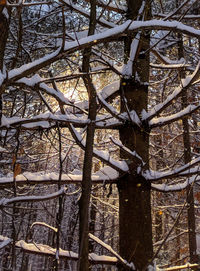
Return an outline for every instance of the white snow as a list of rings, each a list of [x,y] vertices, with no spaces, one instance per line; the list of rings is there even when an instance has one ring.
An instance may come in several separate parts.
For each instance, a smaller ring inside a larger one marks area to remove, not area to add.
[[[113,168],[113,169],[118,170],[122,172],[127,172],[129,169],[127,163],[124,161],[115,160],[115,159],[111,157],[108,151],[103,151],[95,149],[93,151],[94,156],[108,165]],[[72,124],[70,126],[70,130],[72,135],[77,143],[77,144],[83,148],[85,148],[85,141],[82,140],[82,137],[78,131],[74,128]]]
[[[1,240],[0,238],[0,241],[2,241],[0,244],[0,250],[12,242],[13,241],[9,238],[5,239],[7,240]]]
[[[57,197],[61,195],[66,193],[66,187],[63,187],[63,188],[54,193],[43,196],[21,196],[15,197],[8,199],[10,198],[2,198],[0,201],[0,206],[3,207],[7,205],[8,204],[19,202],[34,201],[42,201],[52,199]]]
[[[189,178],[185,181],[180,182],[173,184],[169,184],[165,183],[161,184],[151,184],[151,187],[159,191],[165,192],[180,191],[181,191],[187,187],[195,182],[199,181],[199,179],[196,175],[194,176],[193,176]]]
[[[0,146],[0,153],[3,152],[1,153],[6,152],[8,151],[4,148]]]
[[[6,77],[7,76],[0,71],[0,87],[2,85]]]
[[[178,113],[172,114],[168,116],[154,118],[151,120],[149,122],[150,127],[162,126],[178,120],[181,119],[185,116],[193,112],[199,108],[200,106],[200,104],[196,105],[189,105],[185,108],[179,112]]]
[[[99,244],[106,249],[111,253],[122,263],[126,266],[130,268],[130,270],[136,270],[134,264],[132,263],[130,264],[126,261],[115,251],[114,251],[110,245],[108,245],[101,240],[97,237],[90,233],[89,234],[89,238],[93,240],[94,241]]]
[[[8,20],[9,18],[9,16],[8,11],[6,7],[4,7],[2,13],[3,15],[4,13],[4,15]]]
[[[39,221],[37,222],[32,223],[32,225],[30,227],[31,230],[33,227],[37,225],[46,227],[56,232],[58,231],[58,229],[54,227],[47,224],[48,223],[40,222]]]
[[[18,83],[22,83],[27,85],[28,86],[33,87],[41,81],[43,79],[37,74],[35,74],[35,75],[29,78],[27,78],[25,77],[17,81]]]
[[[59,173],[55,172],[48,173],[42,172],[23,172],[25,173],[16,176],[16,184],[19,185],[29,184],[30,185],[46,183],[53,184],[57,183],[59,179]],[[119,175],[118,171],[108,166],[104,166],[106,167],[102,167],[99,171],[95,172],[95,174],[92,174],[92,181],[96,183],[102,183],[106,181],[111,181],[116,180],[119,176]],[[66,174],[64,172],[61,177],[61,181],[63,184],[68,183],[73,183],[80,184],[82,180],[82,172],[80,171],[74,171],[70,174]],[[7,186],[13,185],[13,177],[11,176],[3,176],[5,177],[0,177],[0,186]]]
[[[152,170],[151,169],[143,171],[142,175],[148,180],[150,180],[154,181],[174,176],[178,177],[179,176],[184,176],[197,174],[200,170],[200,168],[199,166],[195,167],[193,167],[199,163],[200,163],[200,157],[199,157],[192,159],[190,162],[184,165],[172,170],[162,171],[161,172]]]
[[[56,249],[51,247],[47,245],[35,243],[28,243],[23,240],[20,240],[15,242],[15,246],[18,248],[20,248],[30,253],[36,253],[44,255],[55,256],[56,254]],[[90,261],[92,261],[100,264],[107,263],[117,263],[117,261],[118,261],[116,257],[112,257],[104,255],[100,256],[96,254],[92,253],[90,253],[89,256]],[[62,250],[64,249],[59,248],[59,256],[62,257],[74,260],[78,260],[78,254],[72,251]],[[10,238],[0,235],[0,241],[6,242],[4,243],[5,245],[7,241],[9,245],[10,240],[11,242],[12,240]]]
[[[181,81],[184,88],[194,83],[195,83],[195,81],[200,79],[199,71],[200,69],[200,61],[199,61],[195,69],[195,70],[192,75],[190,75],[183,79]]]
[[[5,126],[5,127],[9,128],[10,124],[8,117],[7,119],[2,113],[1,122],[1,126]]]
[[[43,57],[36,60],[27,64],[25,64],[18,68],[12,70],[8,72],[8,79],[11,80],[15,80],[15,78],[19,79],[29,74],[33,72],[33,68],[35,70],[37,70],[41,67],[45,66],[47,62],[52,61],[59,55],[60,49],[60,48],[58,49],[52,53],[48,54]],[[24,75],[25,73],[26,75]]]
[[[95,34],[81,39],[77,41],[67,42],[64,49],[64,54],[72,52],[78,49],[82,48],[82,45],[89,44],[94,45],[100,42],[105,41],[105,39],[116,36],[123,33],[127,31],[135,31],[145,29],[152,29],[152,28],[172,30],[176,30],[189,35],[194,36],[197,38],[200,37],[200,30],[198,30],[193,27],[188,26],[178,21],[171,22],[159,20],[139,21],[134,21],[128,20],[119,26],[113,27],[113,28],[98,34]],[[23,65],[19,68],[11,70],[8,74],[8,79],[11,80],[19,79],[30,74],[35,71],[43,67],[48,63],[49,64],[56,60],[61,52],[59,47],[56,51],[30,63]]]
[[[120,80],[116,80],[118,81],[115,81],[112,83],[105,86],[100,92],[100,94],[104,100],[105,100],[117,91],[119,90],[120,86]]]
[[[140,33],[137,33],[136,37],[134,39],[131,44],[130,57],[127,64],[125,64],[122,70],[122,73],[125,78],[130,78],[132,77],[133,67],[133,63],[135,59],[138,48],[139,43],[140,39]]]

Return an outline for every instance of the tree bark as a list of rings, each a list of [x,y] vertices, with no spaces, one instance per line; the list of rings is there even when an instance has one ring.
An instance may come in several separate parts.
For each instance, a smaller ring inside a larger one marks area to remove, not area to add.
[[[137,270],[144,270],[147,266],[153,255],[152,234],[151,203],[151,196],[150,185],[137,171],[137,169],[140,165],[140,161],[137,162],[129,161],[129,165],[130,170],[128,174],[120,179],[118,184],[119,196],[119,234],[120,238],[119,245],[120,255],[129,262],[133,262]],[[124,77],[121,82],[121,110],[122,112],[134,110],[140,117],[142,110],[147,110],[148,98],[148,87],[146,83],[149,81],[149,53],[142,54],[149,48],[149,35],[145,33],[141,33],[141,37],[138,48],[137,57],[134,62],[132,78],[128,78]],[[129,123],[125,123],[122,129],[120,129],[120,139],[125,146],[138,153],[147,167],[148,167],[149,148],[149,130],[146,124],[142,123],[140,127],[130,122]],[[141,6],[143,1],[138,0],[136,1],[128,1],[128,16],[130,19],[134,19],[138,16],[138,12]],[[128,37],[125,42],[125,57],[129,54],[132,37]],[[145,17],[149,19],[149,2],[146,1],[145,13],[146,13]],[[121,154],[121,158],[128,159],[122,152]],[[125,270],[121,266],[119,270]]]
[[[195,213],[194,202],[194,200],[193,185],[189,185],[187,188],[187,215],[188,229],[189,247],[190,263],[196,263],[198,262],[198,258],[196,250],[197,250],[196,237]],[[187,117],[182,119],[183,127],[183,134],[184,156],[184,162],[185,164],[190,162],[191,160],[191,146],[190,141],[189,126]],[[179,39],[178,48],[179,59],[180,58],[184,57],[183,43],[182,36],[178,35]],[[182,97],[182,108],[184,108],[188,105],[187,92],[186,90],[186,92],[182,94],[181,99]],[[180,71],[180,77],[183,78],[185,77],[185,74],[183,70],[181,73]]]
[[[79,250],[78,271],[86,271],[91,269],[89,262],[89,242],[88,238],[89,230],[89,208],[91,189],[91,177],[92,169],[93,147],[95,131],[95,123],[97,111],[96,90],[93,84],[90,76],[87,73],[83,78],[85,86],[87,90],[89,99],[89,112],[88,117],[90,121],[87,127],[86,144],[84,158],[83,172],[82,183],[82,194],[79,203]],[[94,34],[96,22],[96,0],[92,0],[91,4],[90,23],[88,36]],[[91,51],[91,49],[85,49],[83,55],[83,60],[82,71],[86,73],[90,72],[89,71],[89,66]]]
[[[6,43],[8,37],[9,27],[9,21],[7,17],[5,12],[7,12],[7,8],[3,6],[0,6],[0,72],[3,73],[4,59]],[[1,122],[2,112],[3,106],[2,95],[4,91],[3,87],[1,85],[0,88],[0,124]]]

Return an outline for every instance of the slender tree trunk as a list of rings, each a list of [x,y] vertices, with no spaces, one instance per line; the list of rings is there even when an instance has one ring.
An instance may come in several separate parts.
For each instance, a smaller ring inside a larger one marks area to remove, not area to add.
[[[86,144],[85,150],[83,170],[82,187],[82,194],[79,203],[79,219],[80,223],[79,228],[79,252],[78,271],[85,271],[90,270],[89,259],[88,254],[89,256],[89,242],[88,238],[89,228],[89,208],[91,189],[91,177],[92,169],[93,147],[95,131],[95,123],[97,111],[96,90],[93,84],[90,76],[87,74],[83,77],[84,83],[88,91],[89,103],[89,112],[88,117],[90,121],[87,127]],[[90,24],[89,29],[89,35],[94,34],[96,22],[96,0],[92,0],[91,3]],[[83,64],[82,68],[83,72],[88,73],[89,71],[89,66],[91,51],[91,49],[85,49],[83,56]]]
[[[118,184],[119,196],[119,232],[120,240],[119,244],[120,250],[120,255],[125,258],[128,262],[133,262],[137,270],[144,270],[148,265],[149,260],[151,259],[153,254],[152,237],[152,230],[150,184],[137,172],[137,168],[139,167],[141,162],[129,161],[130,173],[120,179]],[[147,110],[148,96],[148,87],[146,83],[149,81],[149,53],[142,54],[149,46],[149,36],[145,33],[141,33],[141,35],[136,58],[133,65],[133,73],[131,78],[123,77],[121,84],[121,110],[122,112],[134,110],[140,117],[143,110]],[[130,121],[130,123],[126,123],[122,129],[120,129],[120,138],[123,144],[130,149],[136,151],[142,158],[148,168],[149,146],[149,131],[147,126],[143,122],[140,127],[135,125]],[[135,1],[128,1],[128,17],[132,19],[137,18],[139,9],[140,9],[143,1],[139,0]],[[125,43],[125,54],[129,54],[132,37],[128,37]],[[149,18],[149,1],[146,1],[146,9],[145,7],[146,18]],[[122,152],[121,154],[121,158],[128,159]],[[124,270],[124,268],[120,266],[120,270]]]
[[[97,212],[97,199],[93,198],[91,198],[90,216],[89,227],[89,232],[95,235],[95,228]],[[93,240],[89,240],[89,251],[90,253],[94,252],[94,242]],[[99,163],[95,163],[94,168],[94,172],[97,172],[100,168],[100,167]],[[97,188],[93,186],[94,190],[93,191],[93,196],[98,197],[98,191],[94,188]],[[100,135],[101,134],[97,133],[97,143],[99,143],[99,139]]]
[[[187,188],[187,212],[188,228],[189,248],[190,259],[190,263],[197,263],[198,259],[196,251],[197,247],[196,240],[196,232],[195,217],[194,200],[193,189],[193,185],[189,185]],[[191,160],[191,147],[190,140],[189,127],[188,120],[185,118],[182,119],[183,127],[183,134],[184,154],[184,160],[185,164],[190,162]],[[184,57],[183,42],[182,37],[183,36],[179,35],[179,41],[178,48],[179,58],[180,58]],[[184,108],[188,105],[187,96],[187,92],[182,93],[182,107]],[[185,73],[182,71],[180,74],[181,78],[185,78]]]
[[[5,50],[6,42],[8,37],[9,25],[9,20],[7,16],[7,8],[3,6],[0,6],[0,72],[3,73],[4,59]],[[2,112],[3,106],[2,95],[4,91],[4,89],[1,85],[0,88],[0,121],[1,123]]]
[[[91,99],[90,97],[90,102],[89,117],[91,121],[87,128],[86,148],[85,151],[83,171],[82,186],[82,193],[79,204],[80,223],[79,228],[80,226],[80,242],[79,255],[78,270],[81,271],[85,271],[89,270],[88,249],[88,244],[89,222],[89,208],[91,189],[91,176],[92,168],[93,146],[95,128],[96,110],[96,97],[95,93],[93,93]]]

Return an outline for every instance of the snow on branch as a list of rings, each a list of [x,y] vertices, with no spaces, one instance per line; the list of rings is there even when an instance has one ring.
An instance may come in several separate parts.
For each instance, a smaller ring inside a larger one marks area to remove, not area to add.
[[[44,244],[28,243],[23,240],[18,240],[20,241],[15,242],[15,247],[21,249],[25,252],[33,254],[38,254],[44,256],[56,257],[56,249]],[[117,264],[118,260],[116,257],[112,257],[103,255],[100,256],[94,253],[90,253],[89,256],[89,260],[91,264],[109,264],[113,265]],[[65,259],[73,260],[77,261],[78,259],[78,253],[71,251],[64,250],[60,248],[59,251],[59,257]],[[10,238],[0,235],[0,241],[12,240]]]
[[[193,27],[188,26],[178,21],[167,21],[152,19],[154,20],[142,21],[133,21],[129,27],[128,26],[128,31],[134,31],[142,29],[146,29],[153,30],[153,29],[160,30],[166,30],[178,32],[191,36],[198,38],[200,37],[200,30],[197,29]]]
[[[189,115],[190,115],[200,108],[200,103],[197,105],[189,105],[185,108],[179,112],[174,114],[169,115],[169,116],[153,118],[153,119],[149,121],[149,124],[150,128],[160,127],[171,123],[179,120]]]
[[[85,128],[89,122],[88,118],[85,116],[78,114],[60,114],[60,112],[58,112],[54,114],[50,112],[46,112],[48,113],[43,113],[38,115],[31,118],[25,118],[15,117],[7,118],[3,115],[2,114],[0,129],[7,128],[15,128],[19,126],[23,129],[36,129],[41,127],[41,128],[45,129],[54,128],[55,126],[55,122],[59,122],[62,128],[63,127],[67,127],[70,123],[79,128]],[[118,120],[117,120],[110,115],[104,115],[102,116],[97,118],[95,122],[96,128],[101,129],[108,129],[118,127],[122,125],[123,123]]]
[[[129,169],[127,163],[124,161],[118,161],[111,157],[108,151],[102,151],[94,149],[93,152],[94,157],[95,157],[100,160],[106,164],[110,167],[122,173],[127,172],[128,172]],[[85,149],[85,142],[82,137],[73,126],[71,123],[69,126],[69,129],[73,137],[77,144],[78,145],[83,149]]]
[[[38,225],[36,226],[42,226],[50,229],[54,231],[55,232],[59,231],[58,230],[58,229],[54,227],[47,224],[48,223],[40,222],[36,222],[32,223],[32,225],[30,227],[31,230],[34,226]]]
[[[150,66],[157,69],[186,69],[184,68],[191,66],[188,64],[177,64],[179,63],[175,64],[160,64],[150,63]]]
[[[124,77],[124,78],[128,79],[132,77],[133,69],[133,64],[135,60],[138,49],[139,43],[140,43],[141,33],[137,33],[136,37],[133,40],[131,44],[130,52],[130,56],[128,61],[127,64],[124,64],[122,72],[122,74]]]
[[[0,246],[0,250],[7,246],[8,245],[12,242],[12,239],[6,237],[0,236],[0,242],[1,240]]]
[[[120,263],[122,263],[123,266],[125,266],[125,268],[129,267],[129,270],[136,270],[136,269],[133,263],[129,263],[120,256],[117,252],[113,250],[111,246],[108,245],[101,240],[97,237],[90,233],[89,234],[89,238],[96,242],[96,243],[100,245],[107,250],[117,258]]]
[[[122,122],[125,121],[125,117],[124,119],[122,115],[120,117],[120,113],[118,113],[114,107],[106,102],[103,98],[101,94],[97,94],[97,97],[99,102],[107,111],[109,113],[115,118]]]
[[[184,33],[184,34],[198,38],[200,37],[200,30],[198,30],[193,27],[187,26],[180,22],[176,21],[171,22],[159,20],[139,21],[134,21],[128,20],[120,26],[113,27],[113,28],[98,34],[96,34],[74,41],[66,42],[65,47],[62,51],[60,48],[53,52],[45,56],[30,63],[25,64],[18,68],[9,71],[8,76],[8,81],[15,81],[27,76],[33,73],[47,65],[48,65],[59,59],[61,55],[63,56],[68,55],[82,49],[91,47],[100,43],[104,42],[108,42],[112,40],[118,39],[120,35],[123,35],[129,32],[136,32],[140,30],[150,29],[149,30],[155,29],[157,30],[161,29],[166,30],[175,30],[173,31]]]
[[[194,71],[191,75],[187,76],[181,80],[182,85],[185,89],[185,87],[193,85],[197,83],[200,79],[200,61],[199,61]]]
[[[69,101],[64,95],[61,91],[55,89],[48,86],[47,84],[41,82],[44,80],[37,74],[29,78],[25,77],[24,77],[16,82],[15,84],[17,85],[19,84],[24,86],[28,86],[29,87],[34,88],[37,86],[46,93],[52,96],[58,100],[59,101],[65,104],[69,104]]]
[[[166,22],[161,20],[153,20],[141,22],[142,21],[134,21],[128,20],[121,25],[108,30],[101,33],[92,35],[75,41],[70,42],[66,42],[65,46],[64,51],[60,52],[61,48],[60,48],[52,53],[30,63],[23,65],[19,68],[12,70],[8,73],[8,79],[11,81],[17,80],[30,74],[59,59],[61,54],[69,54],[81,49],[88,47],[92,47],[94,45],[99,43],[108,41],[112,38],[118,38],[120,34],[124,34],[127,31],[138,31],[141,29],[164,29],[180,31],[180,32],[197,37],[200,37],[200,30],[196,30],[196,29],[183,24],[177,21],[170,22]]]
[[[103,98],[101,99],[107,100],[112,97],[112,96],[116,94],[117,91],[119,91],[120,85],[120,80],[117,80],[107,85],[100,90],[98,94],[99,95]],[[82,101],[74,103],[74,107],[78,109],[78,111],[87,110],[89,106],[89,105],[88,101],[84,100],[86,101]]]
[[[185,181],[179,182],[175,184],[169,184],[165,183],[161,184],[151,184],[151,188],[154,190],[162,192],[173,192],[182,191],[182,190],[187,188],[190,185],[196,182],[199,182],[200,180],[200,176],[196,175],[189,178]]]
[[[61,195],[65,194],[67,189],[68,188],[64,187],[63,188],[54,193],[43,196],[21,196],[10,198],[11,199],[6,198],[2,198],[0,201],[0,207],[6,207],[6,205],[14,203],[23,202],[34,202],[50,200],[60,196]]]
[[[0,153],[7,153],[8,151],[4,148],[0,146]]]
[[[17,126],[22,125],[26,128],[32,128],[33,125],[34,127],[33,123],[37,123],[35,124],[38,125],[38,122],[45,122],[43,121],[52,122],[58,121],[61,122],[77,124],[81,127],[85,127],[86,126],[88,122],[87,118],[82,117],[77,117],[76,115],[72,114],[67,114],[63,115],[59,114],[53,114],[49,112],[45,113],[43,113],[33,117],[29,119],[30,118],[25,118],[15,117],[7,118],[3,115],[2,117],[1,124],[0,128],[5,127],[10,128],[8,127],[13,127]]]
[[[171,69],[176,68],[174,67],[183,68],[190,66],[192,65],[184,63],[187,61],[183,58],[182,58],[178,60],[172,60],[167,57],[163,55],[158,51],[152,48],[151,47],[151,52],[155,55],[160,62],[164,64],[164,66],[169,67],[171,66]],[[159,66],[159,64],[151,64],[150,65],[157,67],[157,65]]]
[[[139,159],[139,161],[143,166],[144,164],[144,163],[141,157],[138,155],[136,151],[132,151],[123,145],[120,140],[117,140],[111,137],[110,136],[111,141],[117,146],[124,152],[133,159],[136,159],[138,161]]]
[[[164,101],[164,102],[158,104],[152,109],[147,113],[148,112],[143,111],[142,118],[144,120],[149,121],[156,116],[157,116],[166,108],[170,105],[173,100],[178,98],[184,92],[199,79],[199,74],[200,62],[199,62],[196,67],[194,73],[193,71],[192,75],[186,77],[180,86],[176,88],[175,89],[172,94],[169,95]]]
[[[20,85],[27,86],[35,90],[35,87],[38,87],[38,90],[40,90],[44,92],[49,95],[50,95],[56,99],[58,103],[62,103],[63,105],[67,105],[74,108],[72,109],[74,110],[78,110],[79,112],[87,114],[87,112],[83,109],[80,107],[79,107],[73,103],[68,99],[65,96],[58,88],[56,89],[53,88],[48,86],[47,84],[43,82],[43,78],[42,78],[37,74],[29,78],[25,77],[19,80],[14,84],[16,85]]]
[[[173,271],[185,269],[189,269],[194,270],[199,267],[199,264],[195,264],[187,263],[185,265],[175,266],[162,269],[159,268],[160,271]]]
[[[142,175],[148,180],[151,181],[156,181],[168,178],[172,178],[188,176],[192,175],[197,174],[200,172],[200,166],[194,167],[196,165],[200,163],[200,157],[198,157],[192,160],[188,163],[180,167],[173,170],[169,170],[161,172],[156,171],[149,169],[151,170],[147,170],[143,171]]]
[[[19,186],[25,185],[46,184],[56,184],[59,182],[62,184],[81,184],[82,178],[82,174],[67,174],[63,173],[60,180],[59,179],[59,173],[54,172],[48,173],[38,172],[34,173],[28,172],[24,172],[24,173],[16,176],[16,185]],[[93,174],[92,175],[92,184],[112,183],[116,181],[118,179],[119,175],[118,171],[115,170],[107,166],[105,166],[98,171]],[[13,185],[13,177],[1,177],[0,180],[0,188],[5,188],[12,187]]]
[[[115,81],[112,83],[105,86],[99,93],[102,97],[105,101],[106,100],[110,97],[120,89],[120,80],[116,80],[118,81]]]
[[[25,64],[18,68],[13,69],[8,72],[8,77],[9,83],[16,81],[33,73],[46,66],[47,65],[52,63],[57,60],[58,57],[60,52],[60,48],[55,51],[51,53],[46,55],[43,57],[26,64]]]

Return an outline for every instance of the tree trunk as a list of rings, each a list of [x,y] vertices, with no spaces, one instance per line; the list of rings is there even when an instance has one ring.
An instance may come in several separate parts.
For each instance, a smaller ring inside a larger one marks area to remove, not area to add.
[[[82,71],[87,74],[83,76],[83,80],[88,93],[89,101],[89,111],[88,118],[90,122],[87,127],[86,144],[85,149],[83,169],[82,186],[82,192],[79,204],[79,250],[78,271],[86,271],[91,269],[89,262],[89,242],[88,238],[89,230],[89,208],[91,189],[92,160],[93,158],[93,148],[95,132],[95,123],[97,111],[96,90],[92,82],[92,78],[88,75],[89,69],[90,57],[91,53],[91,49],[85,49],[83,54],[83,58]],[[91,4],[90,23],[88,35],[92,35],[95,31],[96,19],[96,0],[92,0]]]
[[[119,243],[120,251],[120,255],[129,262],[133,262],[137,270],[144,270],[147,266],[153,255],[152,236],[152,230],[150,184],[139,174],[137,173],[137,169],[140,165],[141,161],[129,161],[129,166],[130,170],[128,174],[120,179],[118,184],[119,196],[119,233],[120,239]],[[127,78],[125,75],[121,82],[121,111],[125,112],[134,110],[140,118],[142,110],[147,110],[148,96],[148,87],[145,83],[149,81],[149,53],[142,54],[149,46],[149,36],[145,33],[141,33],[141,36],[135,60],[134,60],[132,77]],[[125,123],[123,128],[119,130],[120,135],[120,139],[125,146],[139,154],[146,166],[148,168],[149,146],[149,130],[145,123],[142,123],[140,127],[133,124],[130,119],[130,122]],[[132,19],[137,17],[138,13],[143,1],[138,0],[136,1],[128,1],[128,17]],[[132,38],[128,37],[125,42],[125,56],[129,54]],[[146,13],[146,18],[149,18],[149,6],[147,2],[144,12]],[[128,159],[122,152],[121,154],[121,158]],[[120,270],[124,270],[124,268],[120,266]]]
[[[189,247],[190,263],[197,263],[198,261],[198,257],[196,252],[197,248],[196,239],[196,232],[195,217],[194,198],[193,189],[193,185],[189,185],[187,188],[187,215],[188,229]],[[189,126],[187,117],[182,119],[183,127],[183,133],[184,155],[184,162],[185,164],[190,162],[191,160],[191,146],[190,141]],[[182,36],[178,35],[179,39],[178,48],[179,59],[180,58],[184,57],[184,53]],[[182,108],[185,108],[188,104],[187,91],[181,95],[182,101]],[[183,78],[185,77],[185,72],[183,71],[181,72],[180,73],[180,77]]]
[[[7,16],[6,17],[7,8],[3,6],[0,6],[0,72],[4,73],[3,72],[4,60],[5,49],[7,38],[8,38],[9,24]],[[2,99],[2,95],[4,91],[3,87],[1,85],[0,87],[0,121],[1,123],[2,111],[3,107],[2,109],[3,104]]]

